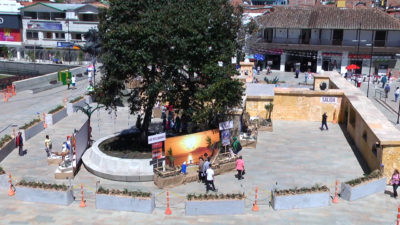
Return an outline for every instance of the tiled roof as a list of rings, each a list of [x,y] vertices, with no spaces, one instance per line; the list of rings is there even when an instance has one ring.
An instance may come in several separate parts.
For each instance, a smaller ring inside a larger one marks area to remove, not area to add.
[[[259,17],[258,20],[261,26],[273,28],[281,28],[326,29],[360,29],[360,22],[361,24],[361,29],[366,30],[400,30],[400,20],[392,17],[379,9],[369,8],[358,8],[354,9],[346,8],[322,7],[275,7],[274,11],[268,14]]]

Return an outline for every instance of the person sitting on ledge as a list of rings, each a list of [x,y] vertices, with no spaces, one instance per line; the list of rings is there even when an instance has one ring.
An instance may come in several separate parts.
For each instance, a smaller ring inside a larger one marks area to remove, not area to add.
[[[67,144],[65,141],[62,146],[62,151],[60,152],[54,152],[54,154],[58,156],[62,156],[62,162],[66,161],[65,160],[65,157],[69,155],[70,150],[67,148]],[[60,166],[62,164],[61,162]]]

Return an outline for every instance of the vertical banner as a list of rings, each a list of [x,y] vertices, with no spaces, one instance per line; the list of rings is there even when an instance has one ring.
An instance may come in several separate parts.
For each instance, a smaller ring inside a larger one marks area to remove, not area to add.
[[[230,130],[222,130],[221,133],[221,138],[222,146],[226,146],[230,145]]]

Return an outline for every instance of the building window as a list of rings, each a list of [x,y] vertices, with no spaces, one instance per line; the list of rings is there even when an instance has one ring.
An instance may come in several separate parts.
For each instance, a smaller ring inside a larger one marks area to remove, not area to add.
[[[386,35],[386,31],[376,31],[375,36],[375,41],[374,45],[378,47],[384,47],[385,45]]]
[[[52,33],[53,32],[44,32],[44,38],[47,39],[52,39],[53,38],[52,35],[53,37]]]
[[[79,20],[82,21],[94,22],[98,21],[98,17],[97,14],[80,14],[79,16]]]
[[[266,41],[266,42],[271,43],[272,41],[273,34],[273,30],[272,28],[268,28],[264,30],[264,37]]]
[[[65,39],[65,33],[55,33],[55,38],[58,39]]]
[[[50,13],[42,12],[38,12],[38,19],[45,20],[50,20]]]
[[[27,31],[26,34],[27,39],[34,40],[38,40],[38,32],[34,31]]]
[[[65,19],[66,17],[65,13],[51,13],[51,20],[61,19]]]
[[[37,12],[24,12],[24,17],[30,17],[32,19],[37,19]]]
[[[332,44],[335,45],[342,45],[343,37],[343,30],[334,30],[333,33],[333,39],[332,37],[333,41]]]
[[[72,33],[71,35],[73,40],[82,40],[82,36],[84,36],[80,33]]]

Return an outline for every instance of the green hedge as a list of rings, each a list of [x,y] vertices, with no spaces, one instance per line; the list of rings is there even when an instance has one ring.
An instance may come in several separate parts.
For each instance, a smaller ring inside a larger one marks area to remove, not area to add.
[[[290,195],[307,193],[320,192],[324,192],[329,191],[328,187],[324,185],[322,186],[320,186],[317,184],[310,188],[308,187],[298,188],[296,187],[291,189],[279,190],[274,190],[274,194],[279,195]]]
[[[12,141],[12,137],[9,135],[5,135],[4,137],[0,139],[0,148],[4,146],[3,145],[10,141],[11,139]]]
[[[120,195],[134,197],[138,197],[149,198],[151,197],[151,193],[149,192],[143,192],[139,190],[137,191],[129,191],[126,189],[122,190],[124,191],[113,189],[106,189],[100,186],[98,190],[97,191],[98,194],[105,194],[116,195]]]
[[[245,198],[245,197],[244,193],[234,193],[232,194],[198,194],[200,195],[192,194],[188,194],[187,196],[187,200],[191,201],[192,200],[217,200],[219,199],[224,200],[233,199],[240,200]]]
[[[84,98],[83,96],[79,96],[69,101],[70,103],[74,103],[79,101]]]
[[[22,126],[18,128],[22,129],[26,129],[37,123],[41,121],[41,119],[37,118],[32,120],[28,123],[26,123]]]
[[[56,108],[54,108],[48,112],[48,114],[52,114],[64,108],[62,105],[58,105]]]
[[[360,177],[346,182],[345,183],[351,186],[355,186],[357,185],[365,182],[371,180],[383,177],[383,173],[379,170],[376,170],[367,175],[364,175],[364,177]]]
[[[63,185],[53,184],[49,184],[42,182],[33,182],[22,180],[16,185],[22,186],[34,188],[50,189],[55,190],[60,190],[65,191],[69,188],[66,185],[62,184]]]

